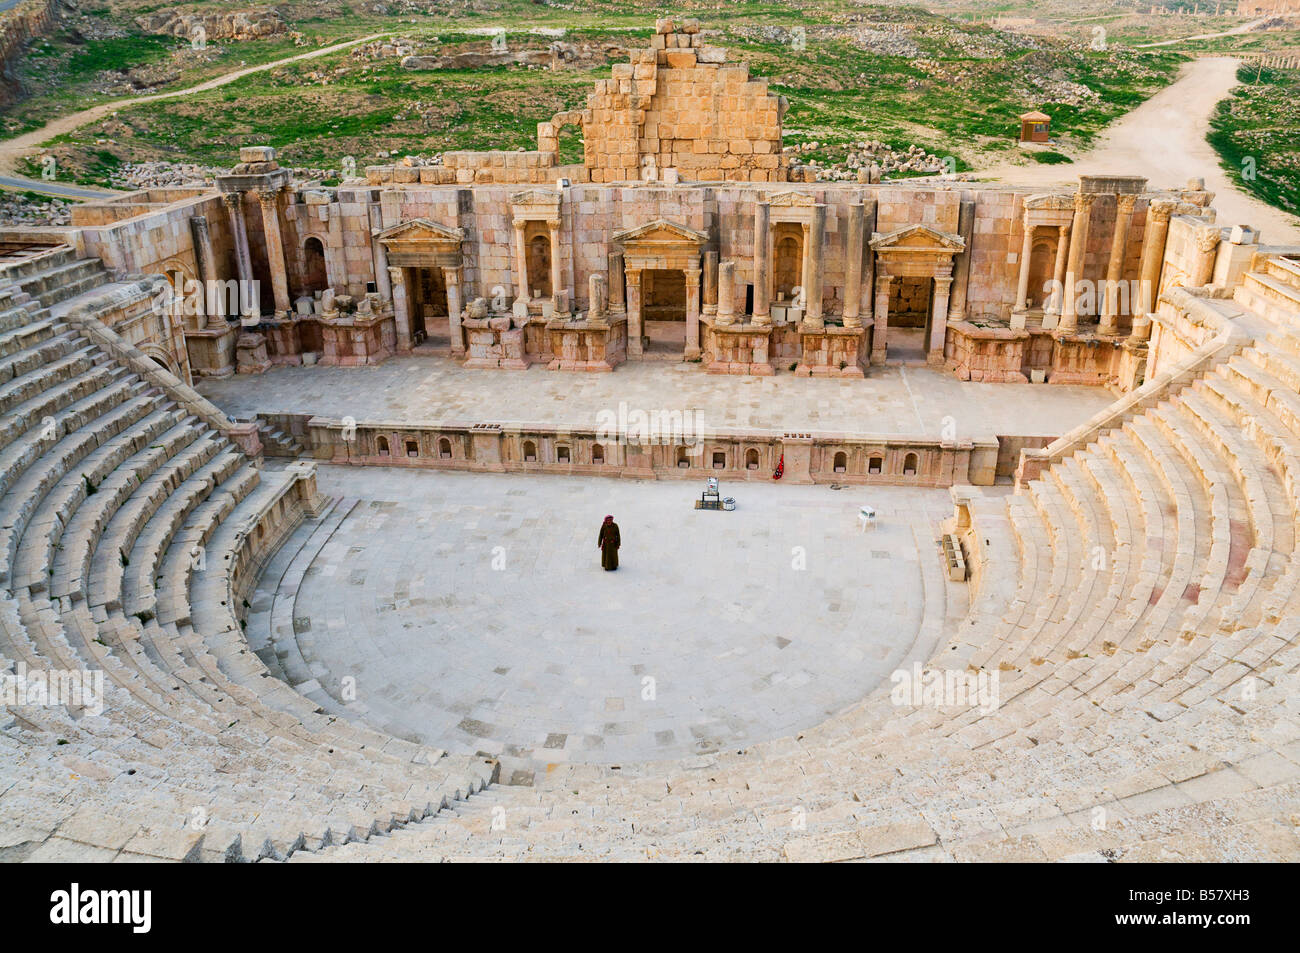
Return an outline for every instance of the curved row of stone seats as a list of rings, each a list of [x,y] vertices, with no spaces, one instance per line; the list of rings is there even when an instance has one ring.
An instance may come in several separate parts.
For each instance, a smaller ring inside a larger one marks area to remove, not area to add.
[[[193,548],[202,542],[237,548],[248,538],[260,554],[269,513],[283,524],[297,518],[294,473],[268,479],[229,442],[65,322],[35,309],[53,301],[76,302],[81,280],[97,270],[63,261],[53,271],[27,274],[24,284],[36,297],[0,291],[5,348],[0,394],[6,414],[0,446],[0,670],[11,673],[102,671],[106,682],[102,713],[88,703],[10,705],[0,709],[0,739],[7,753],[0,785],[0,851],[37,859],[98,859],[121,854],[186,859],[259,859],[386,832],[479,791],[493,778],[494,764],[473,758],[453,758],[325,717],[306,699],[272,705],[230,679],[203,642],[204,634],[230,631],[233,606],[194,602]],[[200,574],[228,588],[257,562],[236,566],[233,551]],[[64,792],[41,811],[30,808],[53,790]],[[23,312],[36,334],[21,335]]]
[[[686,761],[606,769],[556,766],[532,788],[508,787],[382,840],[293,857],[294,861],[600,857],[607,858],[895,859],[1294,860],[1300,853],[1295,804],[1300,788],[1300,556],[1294,547],[1300,504],[1295,485],[1300,437],[1300,333],[1278,326],[1162,400],[1150,400],[1054,464],[1010,499],[974,499],[975,592],[968,619],[936,653],[931,664],[1000,674],[998,708],[894,706],[883,687],[854,709],[798,736]]]

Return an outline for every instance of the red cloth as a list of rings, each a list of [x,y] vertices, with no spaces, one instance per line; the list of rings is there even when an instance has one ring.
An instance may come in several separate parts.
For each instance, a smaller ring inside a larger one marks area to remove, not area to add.
[[[777,467],[773,475],[773,480],[778,480],[782,478],[784,471],[784,454],[782,454]]]

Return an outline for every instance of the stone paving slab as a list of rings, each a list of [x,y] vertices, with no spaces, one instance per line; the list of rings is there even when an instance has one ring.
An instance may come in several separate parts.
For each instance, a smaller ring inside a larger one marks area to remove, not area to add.
[[[928,437],[945,436],[945,419],[951,415],[955,438],[991,438],[998,435],[1057,437],[1112,403],[1113,395],[1099,387],[964,382],[937,370],[897,365],[873,368],[865,380],[709,375],[697,364],[629,363],[610,374],[557,373],[535,366],[523,372],[467,369],[447,358],[419,356],[394,359],[375,367],[283,366],[263,374],[202,381],[197,389],[231,416],[245,417],[260,413],[306,413],[365,421],[524,424],[595,428],[602,410],[617,415],[621,401],[631,410],[700,411],[703,430],[800,431]]]
[[[747,485],[734,487],[735,512],[695,511],[692,484],[333,467],[318,470],[321,492],[360,500],[316,556],[296,590],[294,626],[303,654],[327,692],[343,701],[344,678],[355,678],[355,713],[379,727],[458,753],[486,753],[547,762],[620,763],[705,753],[795,733],[856,703],[907,659],[928,658],[934,646],[917,644],[926,601],[918,559],[936,559],[937,522],[952,510],[947,491],[897,487],[847,488]],[[618,572],[602,571],[595,540],[602,516],[615,514],[624,539]],[[864,501],[878,509],[879,526],[863,533],[855,515]]]

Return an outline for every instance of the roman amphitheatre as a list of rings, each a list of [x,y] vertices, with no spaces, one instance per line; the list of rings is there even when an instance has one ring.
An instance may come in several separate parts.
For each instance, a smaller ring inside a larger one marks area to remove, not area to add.
[[[1199,44],[1269,41],[1249,62],[1286,80],[1289,4],[1251,3],[1204,26],[1175,19],[1177,54],[1135,13],[1122,76],[1150,75],[1139,97],[1115,75],[1093,108],[1067,77],[1052,80],[1076,105],[1006,104],[1011,150],[993,136],[968,154],[856,138],[841,163],[808,137],[813,115],[833,101],[754,69],[704,16],[651,16],[581,72],[581,97],[529,123],[527,144],[375,154],[311,166],[315,138],[241,140],[224,163],[187,181],[104,188],[111,146],[150,164],[150,109],[174,116],[175,155],[202,164],[208,145],[183,142],[189,106],[300,68],[348,84],[361,69],[564,80],[593,49],[556,41],[540,59],[498,48],[488,9],[471,50],[427,55],[378,29],[162,92],[59,105],[38,125],[17,96],[0,162],[28,205],[0,230],[0,858],[17,861],[360,862],[399,861],[1288,861],[1300,858],[1300,227],[1286,204],[1293,171],[1281,153],[1260,151],[1260,180],[1236,161],[1225,96],[1251,104],[1242,53]],[[986,25],[975,2],[936,13],[882,5],[895,30],[847,26],[897,59],[935,38],[1070,58],[1045,39],[1061,22]],[[617,572],[604,571],[606,514],[618,521]],[[20,220],[54,199],[67,202],[67,222]],[[278,31],[256,16],[238,29]]]

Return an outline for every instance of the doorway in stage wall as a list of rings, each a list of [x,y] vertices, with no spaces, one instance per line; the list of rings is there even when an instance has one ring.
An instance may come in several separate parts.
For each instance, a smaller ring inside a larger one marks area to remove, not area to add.
[[[925,363],[932,311],[933,278],[929,276],[898,276],[891,281],[888,320],[888,341],[887,360],[892,363]]]
[[[774,225],[773,240],[773,263],[772,267],[774,300],[785,303],[793,302],[802,283],[803,234],[801,225],[796,222],[781,222]]]
[[[685,352],[687,299],[685,273],[681,270],[648,270],[643,271],[642,283],[643,305],[643,332],[649,340],[643,355],[648,359],[680,360]]]
[[[445,277],[441,268],[411,268],[408,281],[411,297],[409,308],[413,346],[425,345],[430,348],[450,348],[450,325]]]

